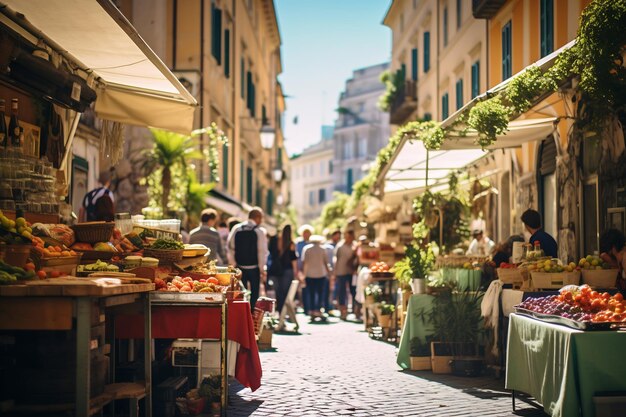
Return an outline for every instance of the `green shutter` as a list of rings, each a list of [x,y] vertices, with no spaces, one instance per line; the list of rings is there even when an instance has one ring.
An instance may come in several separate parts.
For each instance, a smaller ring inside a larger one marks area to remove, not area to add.
[[[261,206],[262,202],[261,201],[261,192],[262,194],[261,188],[259,184],[258,180],[256,181],[255,194],[255,205],[257,206]]]
[[[424,71],[425,73],[429,71],[430,67],[430,32],[426,31],[428,32],[424,32],[423,36],[424,48],[424,65],[423,63]]]
[[[352,168],[349,168],[347,171],[346,186],[347,184],[347,194],[351,194],[352,193],[353,181],[353,172]]]
[[[472,99],[476,97],[480,94],[480,63],[481,62],[477,61],[472,65],[471,78],[472,76],[471,83],[471,93]]]
[[[213,57],[217,60],[218,65],[221,65],[221,50],[222,44],[221,40],[222,26],[222,10],[216,7],[213,3],[211,7],[212,11],[212,26],[211,49]]]
[[[224,189],[227,189],[228,185],[229,177],[229,149],[227,145],[223,143],[222,150],[222,171],[223,169],[222,178],[222,182]]]
[[[457,23],[456,21],[457,27],[457,29],[461,27],[462,21],[462,9],[461,0],[456,0],[457,18]]]
[[[241,80],[240,83],[241,93],[241,97],[242,99],[245,98],[245,65],[244,58],[241,58],[241,72],[240,76]]]
[[[246,84],[247,109],[248,108],[251,112],[252,94],[252,75],[251,71],[247,71]]]
[[[253,171],[251,167],[247,167],[247,179],[246,184],[247,190],[246,188],[247,193],[247,197],[246,201],[250,204],[252,204],[253,198]]]
[[[243,160],[241,160],[240,163],[240,198],[243,202],[245,194],[245,189],[244,185],[245,185],[244,179],[245,171],[245,164]]]
[[[463,99],[463,79],[459,79],[456,83],[456,110],[459,110],[463,105],[464,100]]]
[[[263,103],[262,108],[262,125],[264,125],[268,124],[267,116],[266,111],[266,107]]]
[[[442,120],[448,119],[449,115],[449,98],[448,93],[445,93],[442,97],[441,101],[442,107]]]
[[[502,70],[503,80],[510,78],[512,74],[511,56],[512,52],[511,43],[511,20],[502,28]]]
[[[282,149],[281,147],[277,147],[277,156],[276,154],[277,162],[277,168],[282,169],[283,165],[282,158]]]
[[[228,28],[226,31],[225,29],[224,40],[224,69],[225,77],[228,78],[230,77],[230,31]]]
[[[266,200],[267,198],[266,207],[266,211],[269,216],[273,215],[274,194],[274,193],[273,189],[268,189]]]
[[[541,58],[553,52],[554,38],[554,9],[553,0],[540,0],[540,44]]]
[[[411,64],[412,75],[411,79],[414,81],[418,81],[418,50],[417,48],[413,48],[411,54],[412,63]]]

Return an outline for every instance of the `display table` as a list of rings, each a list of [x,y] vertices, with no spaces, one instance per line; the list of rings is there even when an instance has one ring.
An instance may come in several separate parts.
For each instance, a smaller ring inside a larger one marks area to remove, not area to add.
[[[547,323],[528,317],[515,314],[510,314],[506,369],[506,388],[529,394],[542,404],[545,411],[554,417],[594,417],[593,396],[601,392],[626,391],[626,362],[623,357],[626,350],[626,333],[611,331],[579,331],[560,325]]]
[[[169,339],[182,338],[219,339],[221,333],[220,310],[213,308],[208,308],[201,306],[168,306],[152,306],[152,337]],[[228,303],[227,314],[227,339],[240,345],[236,360],[235,377],[243,386],[248,387],[253,391],[259,388],[261,384],[262,370],[254,332],[254,328],[249,301],[233,301]],[[119,316],[116,322],[116,336],[120,338],[142,338],[140,330],[144,319],[140,316],[132,315]]]
[[[435,297],[427,294],[413,294],[410,298],[408,303],[407,314],[402,331],[397,358],[397,363],[402,369],[410,369],[410,351],[411,339],[417,337],[421,339],[422,343],[425,343],[426,337],[430,336],[434,333],[434,329],[428,319],[428,316],[432,310],[433,304]]]
[[[104,309],[136,303],[141,310],[148,313],[138,324],[138,333],[143,337],[150,337],[148,293],[154,289],[154,284],[141,284],[107,285],[96,283],[86,279],[79,280],[59,279],[54,280],[32,281],[25,285],[13,285],[0,287],[0,330],[7,331],[36,330],[70,330],[76,333],[76,386],[75,403],[67,405],[24,407],[20,412],[37,411],[37,407],[47,407],[43,410],[63,409],[67,406],[74,410],[76,416],[87,417],[113,399],[105,394],[95,398],[90,398],[91,326],[94,318],[101,322],[103,316],[96,310],[100,307]],[[150,396],[151,376],[151,344],[146,344],[144,354],[146,359],[145,365],[146,415],[151,415],[151,400]]]

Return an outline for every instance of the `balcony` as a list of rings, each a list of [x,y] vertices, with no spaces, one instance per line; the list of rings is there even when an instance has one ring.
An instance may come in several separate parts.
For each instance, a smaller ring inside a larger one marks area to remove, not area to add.
[[[472,9],[474,18],[479,19],[492,19],[495,15],[506,2],[506,0],[472,0]]]
[[[390,123],[398,125],[403,124],[406,120],[417,108],[417,86],[415,81],[407,80],[397,89],[390,108]]]

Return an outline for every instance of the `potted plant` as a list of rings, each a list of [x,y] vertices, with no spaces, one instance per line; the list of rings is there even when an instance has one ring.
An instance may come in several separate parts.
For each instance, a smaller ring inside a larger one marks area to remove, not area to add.
[[[415,242],[405,247],[405,258],[395,264],[393,269],[396,277],[400,282],[413,283],[413,293],[419,294],[425,292],[425,279],[433,266],[435,259],[431,246],[427,244],[426,249],[421,248],[419,244]]]
[[[381,327],[385,328],[389,328],[391,323],[391,317],[395,311],[395,305],[391,304],[387,304],[386,302],[382,302],[379,306],[379,323]]]
[[[427,336],[424,342],[420,337],[413,337],[410,341],[410,369],[414,371],[421,370],[432,370],[431,359],[431,345],[432,337]]]
[[[382,299],[382,290],[380,286],[376,284],[369,284],[365,289],[366,303],[370,305],[371,305],[378,302]]]
[[[480,305],[482,297],[480,293],[467,291],[461,292],[447,292],[439,294],[434,301],[432,313],[432,322],[435,329],[435,341],[431,345],[432,364],[434,373],[452,373],[463,376],[478,376],[482,371],[483,359],[479,354],[478,344],[481,334],[481,316]]]

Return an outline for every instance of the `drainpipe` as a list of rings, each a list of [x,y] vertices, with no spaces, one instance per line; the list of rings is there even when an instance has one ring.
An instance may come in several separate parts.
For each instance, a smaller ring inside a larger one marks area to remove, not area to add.
[[[232,14],[233,22],[231,32],[231,39],[230,44],[232,48],[231,60],[233,60],[231,79],[232,89],[231,114],[233,119],[233,127],[229,145],[230,151],[228,156],[230,160],[229,169],[234,173],[231,177],[232,181],[230,183],[233,191],[231,195],[236,195],[235,190],[237,182],[235,180],[236,175],[234,174],[237,172],[235,138],[238,140],[238,135],[239,119],[236,113],[236,103],[238,99],[236,76],[240,71],[240,63],[241,57],[236,52],[240,46],[236,36],[237,26],[236,0],[232,0]],[[225,191],[228,192],[227,188]]]
[[[440,53],[439,30],[439,19],[440,3],[441,2],[437,1],[436,12],[436,45],[437,57],[436,80],[436,88],[437,96],[435,97],[437,109],[437,115],[438,115],[437,119],[441,120],[442,115],[439,111],[440,93]]]
[[[205,1],[201,0],[200,23],[201,36],[200,37],[200,71],[201,75],[200,80],[200,110],[199,115],[200,128],[204,127],[204,75],[205,77],[204,68],[204,60],[205,38],[205,21],[204,17],[205,5]],[[204,154],[204,140],[205,134],[201,134],[199,142],[200,152]],[[204,164],[201,164],[200,175],[200,183],[204,183]]]

